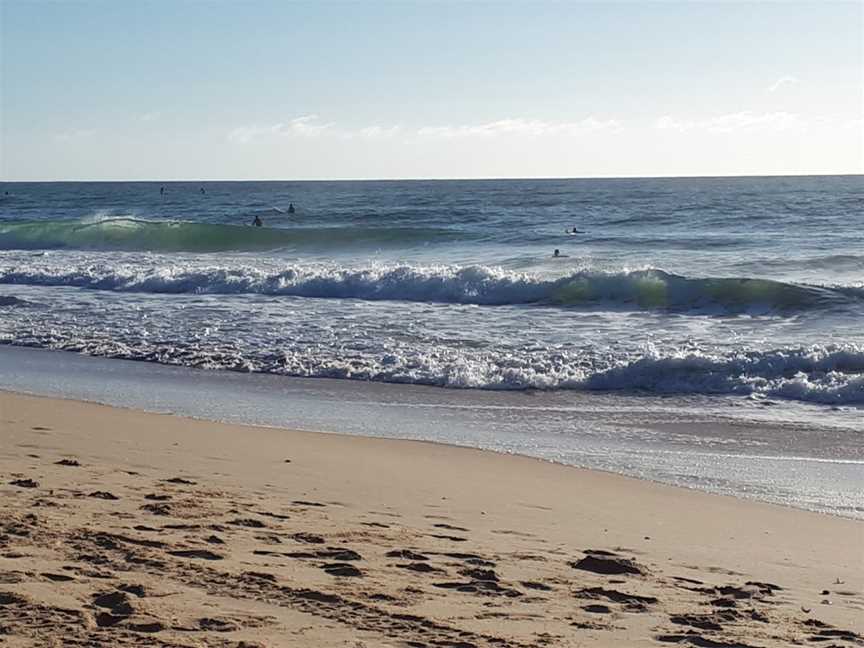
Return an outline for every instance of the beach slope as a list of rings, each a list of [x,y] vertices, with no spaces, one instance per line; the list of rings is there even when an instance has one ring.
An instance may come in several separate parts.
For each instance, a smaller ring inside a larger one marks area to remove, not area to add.
[[[0,646],[23,646],[342,646],[351,647],[706,646],[720,648],[793,645],[860,646],[864,613],[864,522],[669,487],[520,457],[433,444],[227,425],[69,401],[0,393]]]

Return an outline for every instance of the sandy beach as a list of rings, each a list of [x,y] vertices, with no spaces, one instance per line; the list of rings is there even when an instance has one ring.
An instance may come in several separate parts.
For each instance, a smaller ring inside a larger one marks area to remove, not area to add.
[[[864,525],[857,521],[671,487],[519,457],[442,445],[227,425],[75,402],[2,393],[0,397],[0,494],[0,646],[416,646],[709,646],[864,645]]]

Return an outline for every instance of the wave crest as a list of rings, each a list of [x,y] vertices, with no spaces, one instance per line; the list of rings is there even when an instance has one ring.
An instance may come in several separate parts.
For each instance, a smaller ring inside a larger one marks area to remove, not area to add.
[[[484,266],[440,266],[376,265],[360,269],[320,264],[293,265],[271,272],[252,267],[198,267],[176,264],[145,266],[130,264],[81,264],[72,266],[32,261],[25,268],[18,265],[0,266],[0,284],[23,284],[47,286],[68,286],[97,290],[175,294],[240,294],[488,305],[538,305],[572,307],[608,306],[625,309],[716,313],[749,313],[792,312],[832,308],[864,303],[864,289],[853,287],[823,287],[747,278],[689,278],[657,270],[620,272],[580,271],[556,279]]]
[[[384,227],[342,228],[338,227],[296,227],[288,228],[254,227],[245,225],[211,224],[182,221],[154,221],[125,217],[114,217],[80,220],[49,220],[14,223],[0,223],[0,250],[68,249],[118,251],[187,252],[263,251],[290,248],[330,249],[351,247],[412,246],[456,239],[460,234],[446,228]]]

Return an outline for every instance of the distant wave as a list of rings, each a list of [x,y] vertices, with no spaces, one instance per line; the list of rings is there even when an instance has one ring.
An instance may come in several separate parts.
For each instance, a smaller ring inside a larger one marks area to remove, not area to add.
[[[736,267],[751,269],[775,268],[796,270],[805,269],[824,270],[836,272],[864,272],[864,255],[850,254],[832,254],[805,258],[784,258],[786,257],[741,261]]]
[[[126,217],[91,220],[44,220],[12,223],[6,222],[0,223],[0,250],[29,249],[62,249],[126,251],[181,252],[259,251],[287,248],[332,248],[420,245],[459,238],[460,234],[445,228],[395,227],[299,227],[287,228],[253,227],[245,225],[211,224],[182,221],[155,221]]]
[[[120,264],[68,264],[34,259],[26,265],[0,265],[0,284],[20,284],[46,286],[69,286],[94,290],[178,294],[259,294],[263,295],[488,305],[539,305],[571,307],[609,306],[622,309],[720,313],[749,313],[796,312],[864,305],[864,287],[823,287],[751,278],[690,278],[658,270],[619,272],[581,271],[555,279],[484,266],[450,266],[379,265],[361,268],[349,268],[325,264],[291,265],[276,272],[250,267],[199,267],[177,264],[154,265]]]

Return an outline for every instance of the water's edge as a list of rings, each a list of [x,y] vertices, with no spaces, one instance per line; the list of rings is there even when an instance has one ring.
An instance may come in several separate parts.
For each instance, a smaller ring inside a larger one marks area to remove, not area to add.
[[[44,350],[0,347],[0,390],[74,400],[213,421],[287,429],[423,441],[527,456],[585,469],[599,470],[669,485],[864,520],[864,503],[859,495],[864,479],[864,457],[843,455],[861,434],[853,430],[795,428],[793,421],[749,421],[721,411],[730,404],[693,401],[602,395],[579,395],[575,403],[544,395],[521,395],[515,403],[511,395],[467,393],[424,387],[234,374],[98,358]],[[778,435],[808,439],[809,447],[796,446]]]

